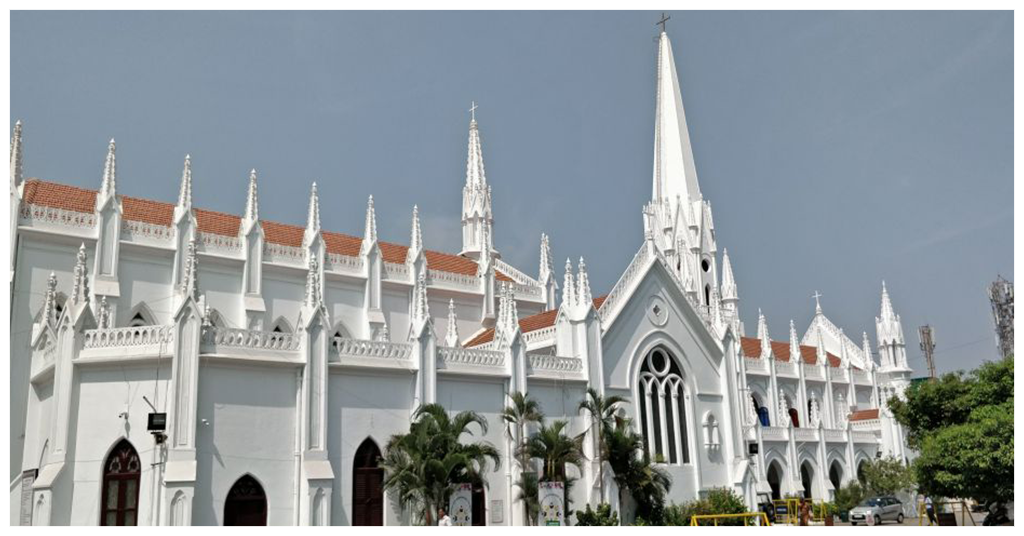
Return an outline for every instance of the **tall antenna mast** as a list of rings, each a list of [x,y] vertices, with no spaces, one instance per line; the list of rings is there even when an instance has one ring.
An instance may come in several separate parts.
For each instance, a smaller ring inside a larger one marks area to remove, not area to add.
[[[924,325],[919,328],[919,333],[920,347],[925,356],[929,372],[929,376],[932,380],[936,380],[936,375],[933,355],[935,346],[934,336],[932,327],[929,325]]]

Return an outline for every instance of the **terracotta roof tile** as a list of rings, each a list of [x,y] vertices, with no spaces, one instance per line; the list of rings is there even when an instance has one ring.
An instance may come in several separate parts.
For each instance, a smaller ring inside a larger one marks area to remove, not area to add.
[[[96,191],[28,178],[25,183],[24,199],[26,203],[91,214],[95,209]],[[173,224],[174,204],[124,196],[120,196],[125,220],[141,222],[169,227]],[[240,216],[196,208],[194,212],[196,216],[198,231],[234,237],[238,235],[241,223]],[[474,260],[459,255],[427,250],[425,252],[428,269],[464,275],[476,275],[478,266]],[[304,227],[261,220],[266,242],[293,247],[301,247],[304,233]],[[328,253],[358,257],[363,240],[356,236],[324,231],[323,235]],[[406,261],[408,246],[380,241],[381,254],[386,262],[400,264]],[[513,282],[508,275],[497,270],[496,279],[502,282]]]
[[[759,358],[761,354],[761,346],[760,339],[751,337],[741,337],[741,349],[744,356],[752,358]],[[779,361],[790,362],[790,349],[788,343],[776,341],[771,341],[772,349],[774,355]],[[817,348],[812,346],[801,345],[800,349],[802,361],[810,365],[817,365]],[[830,368],[831,367],[841,367],[841,360],[833,354],[827,353]]]
[[[518,321],[521,333],[526,333],[553,326],[557,317],[558,309],[553,309],[522,318]],[[493,341],[494,335],[494,328],[489,328],[472,339],[465,344],[466,347],[478,346]],[[595,309],[599,309],[606,299],[607,295],[593,299]]]
[[[879,416],[879,409],[876,408],[874,409],[861,410],[851,413],[849,420],[852,421],[857,421],[877,419]]]

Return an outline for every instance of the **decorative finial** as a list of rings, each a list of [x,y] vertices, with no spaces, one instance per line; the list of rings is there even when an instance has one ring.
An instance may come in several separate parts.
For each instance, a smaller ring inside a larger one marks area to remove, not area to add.
[[[11,183],[12,189],[17,187],[21,184],[23,177],[22,169],[23,159],[22,136],[22,124],[19,119],[15,124],[11,140],[10,151],[10,161]]]
[[[543,280],[547,276],[553,275],[553,269],[551,259],[551,250],[549,242],[549,237],[544,233],[541,234],[540,255],[539,280]]]
[[[56,325],[56,296],[57,278],[54,272],[51,272],[47,280],[47,287],[40,321],[44,324]]]
[[[110,329],[112,326],[110,308],[106,296],[102,296],[98,307],[97,318],[98,329]]]
[[[815,293],[811,296],[815,299],[816,305],[816,314],[821,314],[822,310],[820,304],[820,299],[824,295],[817,291],[815,291]]]
[[[107,198],[116,195],[116,142],[112,137],[108,145],[108,151],[105,159],[103,175],[100,192],[100,198]]]
[[[373,195],[370,195],[368,200],[364,233],[364,248],[377,241],[377,230]]]
[[[314,180],[312,184],[308,209],[306,233],[310,235],[314,234],[320,231],[321,227],[317,184]]]
[[[562,302],[563,307],[572,307],[578,302],[575,294],[576,288],[572,269],[571,260],[567,258],[565,266],[565,270],[563,287]]]
[[[447,329],[445,339],[445,345],[449,347],[458,347],[461,345],[458,332],[457,317],[455,309],[454,300],[450,298],[447,325]]]
[[[413,209],[412,222],[411,237],[409,251],[410,260],[423,249],[423,242],[421,226],[418,210],[418,206],[414,205]]]
[[[579,289],[577,293],[577,299],[580,304],[585,306],[591,302],[592,302],[592,297],[589,282],[589,277],[587,273],[584,258],[581,256],[578,266],[578,277],[577,282]]]
[[[69,302],[77,304],[87,303],[89,300],[89,294],[87,273],[86,260],[87,262],[86,248],[84,242],[80,246],[76,258],[76,264],[74,270],[74,277],[72,293]]]
[[[190,155],[186,154],[185,158],[177,208],[184,212],[191,210],[192,202],[192,179]]]
[[[250,173],[245,212],[245,219],[251,222],[255,222],[259,219],[258,210],[257,173],[255,169],[251,169]]]
[[[791,318],[789,325],[790,331],[789,333],[790,337],[790,357],[791,361],[798,363],[802,362],[802,357],[798,338],[794,322]]]

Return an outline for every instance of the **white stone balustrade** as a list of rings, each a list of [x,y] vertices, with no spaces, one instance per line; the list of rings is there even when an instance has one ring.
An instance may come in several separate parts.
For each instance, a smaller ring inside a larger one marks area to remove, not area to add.
[[[513,266],[500,259],[495,259],[495,268],[500,272],[506,275],[515,282],[525,286],[539,288],[539,282]]]
[[[303,267],[305,263],[305,253],[303,249],[299,247],[294,247],[268,242],[264,242],[263,258],[264,262],[284,264]]]
[[[548,371],[566,373],[574,373],[583,371],[583,364],[582,359],[575,357],[567,357],[539,354],[528,354],[530,366],[534,371]]]
[[[767,427],[762,427],[762,438],[765,440],[780,441],[784,441],[788,440],[788,428],[780,426],[769,426]]]
[[[83,348],[88,349],[117,348],[147,346],[154,344],[169,343],[173,341],[173,325],[152,325],[148,326],[129,327],[110,329],[98,329],[86,330]]]
[[[650,257],[650,252],[646,243],[644,242],[622,275],[607,296],[599,312],[602,321],[606,323],[610,316],[627,296],[627,292],[629,288],[639,276],[641,271],[645,266]]]
[[[767,362],[759,358],[744,357],[746,368],[746,372],[751,373],[758,373],[767,374],[769,371]]]
[[[839,429],[824,429],[824,438],[826,442],[846,442],[846,435],[845,430]]]
[[[384,277],[389,280],[406,281],[409,279],[409,267],[404,264],[389,263],[385,262],[383,265]]]
[[[847,377],[844,370],[838,367],[829,367],[829,375],[832,381],[845,382],[847,381]]]
[[[852,434],[852,438],[854,443],[864,444],[865,443],[879,443],[879,438],[873,432],[853,431]]]
[[[852,378],[855,383],[863,385],[871,385],[871,381],[870,374],[865,371],[856,369],[852,371]]]
[[[21,207],[19,214],[21,223],[33,226],[72,227],[84,229],[93,229],[96,225],[95,213],[85,213],[32,204],[26,204]]]
[[[503,352],[490,350],[484,350],[475,348],[437,347],[437,360],[439,368],[452,368],[452,366],[466,365],[476,367],[504,367],[505,363],[505,356]]]
[[[868,431],[873,432],[881,429],[881,420],[877,419],[872,419],[853,421],[851,423],[851,428],[856,431]]]
[[[382,341],[375,341],[338,337],[334,339],[334,349],[341,357],[367,358],[385,360],[405,361],[410,359],[412,354],[412,348],[411,344]]]
[[[122,220],[121,233],[121,239],[125,240],[129,240],[136,243],[150,243],[160,245],[172,245],[175,234],[174,228],[170,227],[137,221]]]
[[[297,351],[301,340],[301,335],[297,334],[277,332],[249,330],[208,326],[203,328],[202,337],[202,344],[228,348],[238,348],[256,350]]]
[[[330,253],[326,255],[327,262],[326,270],[336,271],[354,274],[362,274],[363,262],[362,258],[358,257],[339,254]]]
[[[535,330],[528,332],[522,334],[523,340],[528,348],[533,348],[543,346],[555,340],[557,330],[556,326],[550,326],[545,328]]]
[[[793,428],[794,435],[794,439],[797,441],[813,442],[818,440],[817,430],[813,428]]]
[[[201,249],[204,253],[212,253],[230,256],[239,256],[242,252],[242,246],[241,239],[236,236],[225,236],[220,234],[203,232],[197,232],[197,236]]]
[[[825,381],[824,370],[822,366],[818,365],[803,364],[803,370],[805,379],[810,380],[814,380]]]
[[[480,292],[480,280],[474,275],[467,275],[428,269],[427,274],[430,281],[430,286],[435,287],[441,287],[459,290]]]
[[[777,360],[775,364],[776,370],[777,375],[782,375],[795,377],[799,375],[797,368],[795,363],[789,362],[779,361]]]

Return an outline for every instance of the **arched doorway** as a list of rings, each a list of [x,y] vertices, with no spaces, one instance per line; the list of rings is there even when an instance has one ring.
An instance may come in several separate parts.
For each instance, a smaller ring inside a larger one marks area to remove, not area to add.
[[[224,526],[263,526],[267,524],[267,502],[265,493],[261,485],[253,476],[246,474],[237,480],[229,491],[225,502],[224,521]]]
[[[384,502],[382,485],[384,477],[384,470],[379,467],[380,452],[376,444],[369,437],[361,444],[357,450],[353,464],[353,501],[352,524],[356,526],[383,526],[383,510]]]
[[[141,471],[141,463],[137,452],[127,439],[121,439],[112,450],[105,461],[103,478],[101,515],[101,526],[137,526],[137,517]]]
[[[486,496],[483,484],[477,483],[473,485],[471,506],[472,510],[472,526],[486,526]]]
[[[781,491],[781,470],[779,467],[777,462],[773,462],[768,466],[767,477],[768,483],[771,489],[772,497],[773,500],[778,500],[782,498]]]
[[[801,478],[801,482],[804,489],[803,494],[804,498],[811,499],[813,495],[812,493],[813,477],[814,474],[813,469],[808,462],[804,462],[801,466],[800,470]]]
[[[838,490],[841,486],[842,480],[842,469],[838,461],[833,461],[830,467],[829,472],[829,479],[833,486],[833,488]]]

